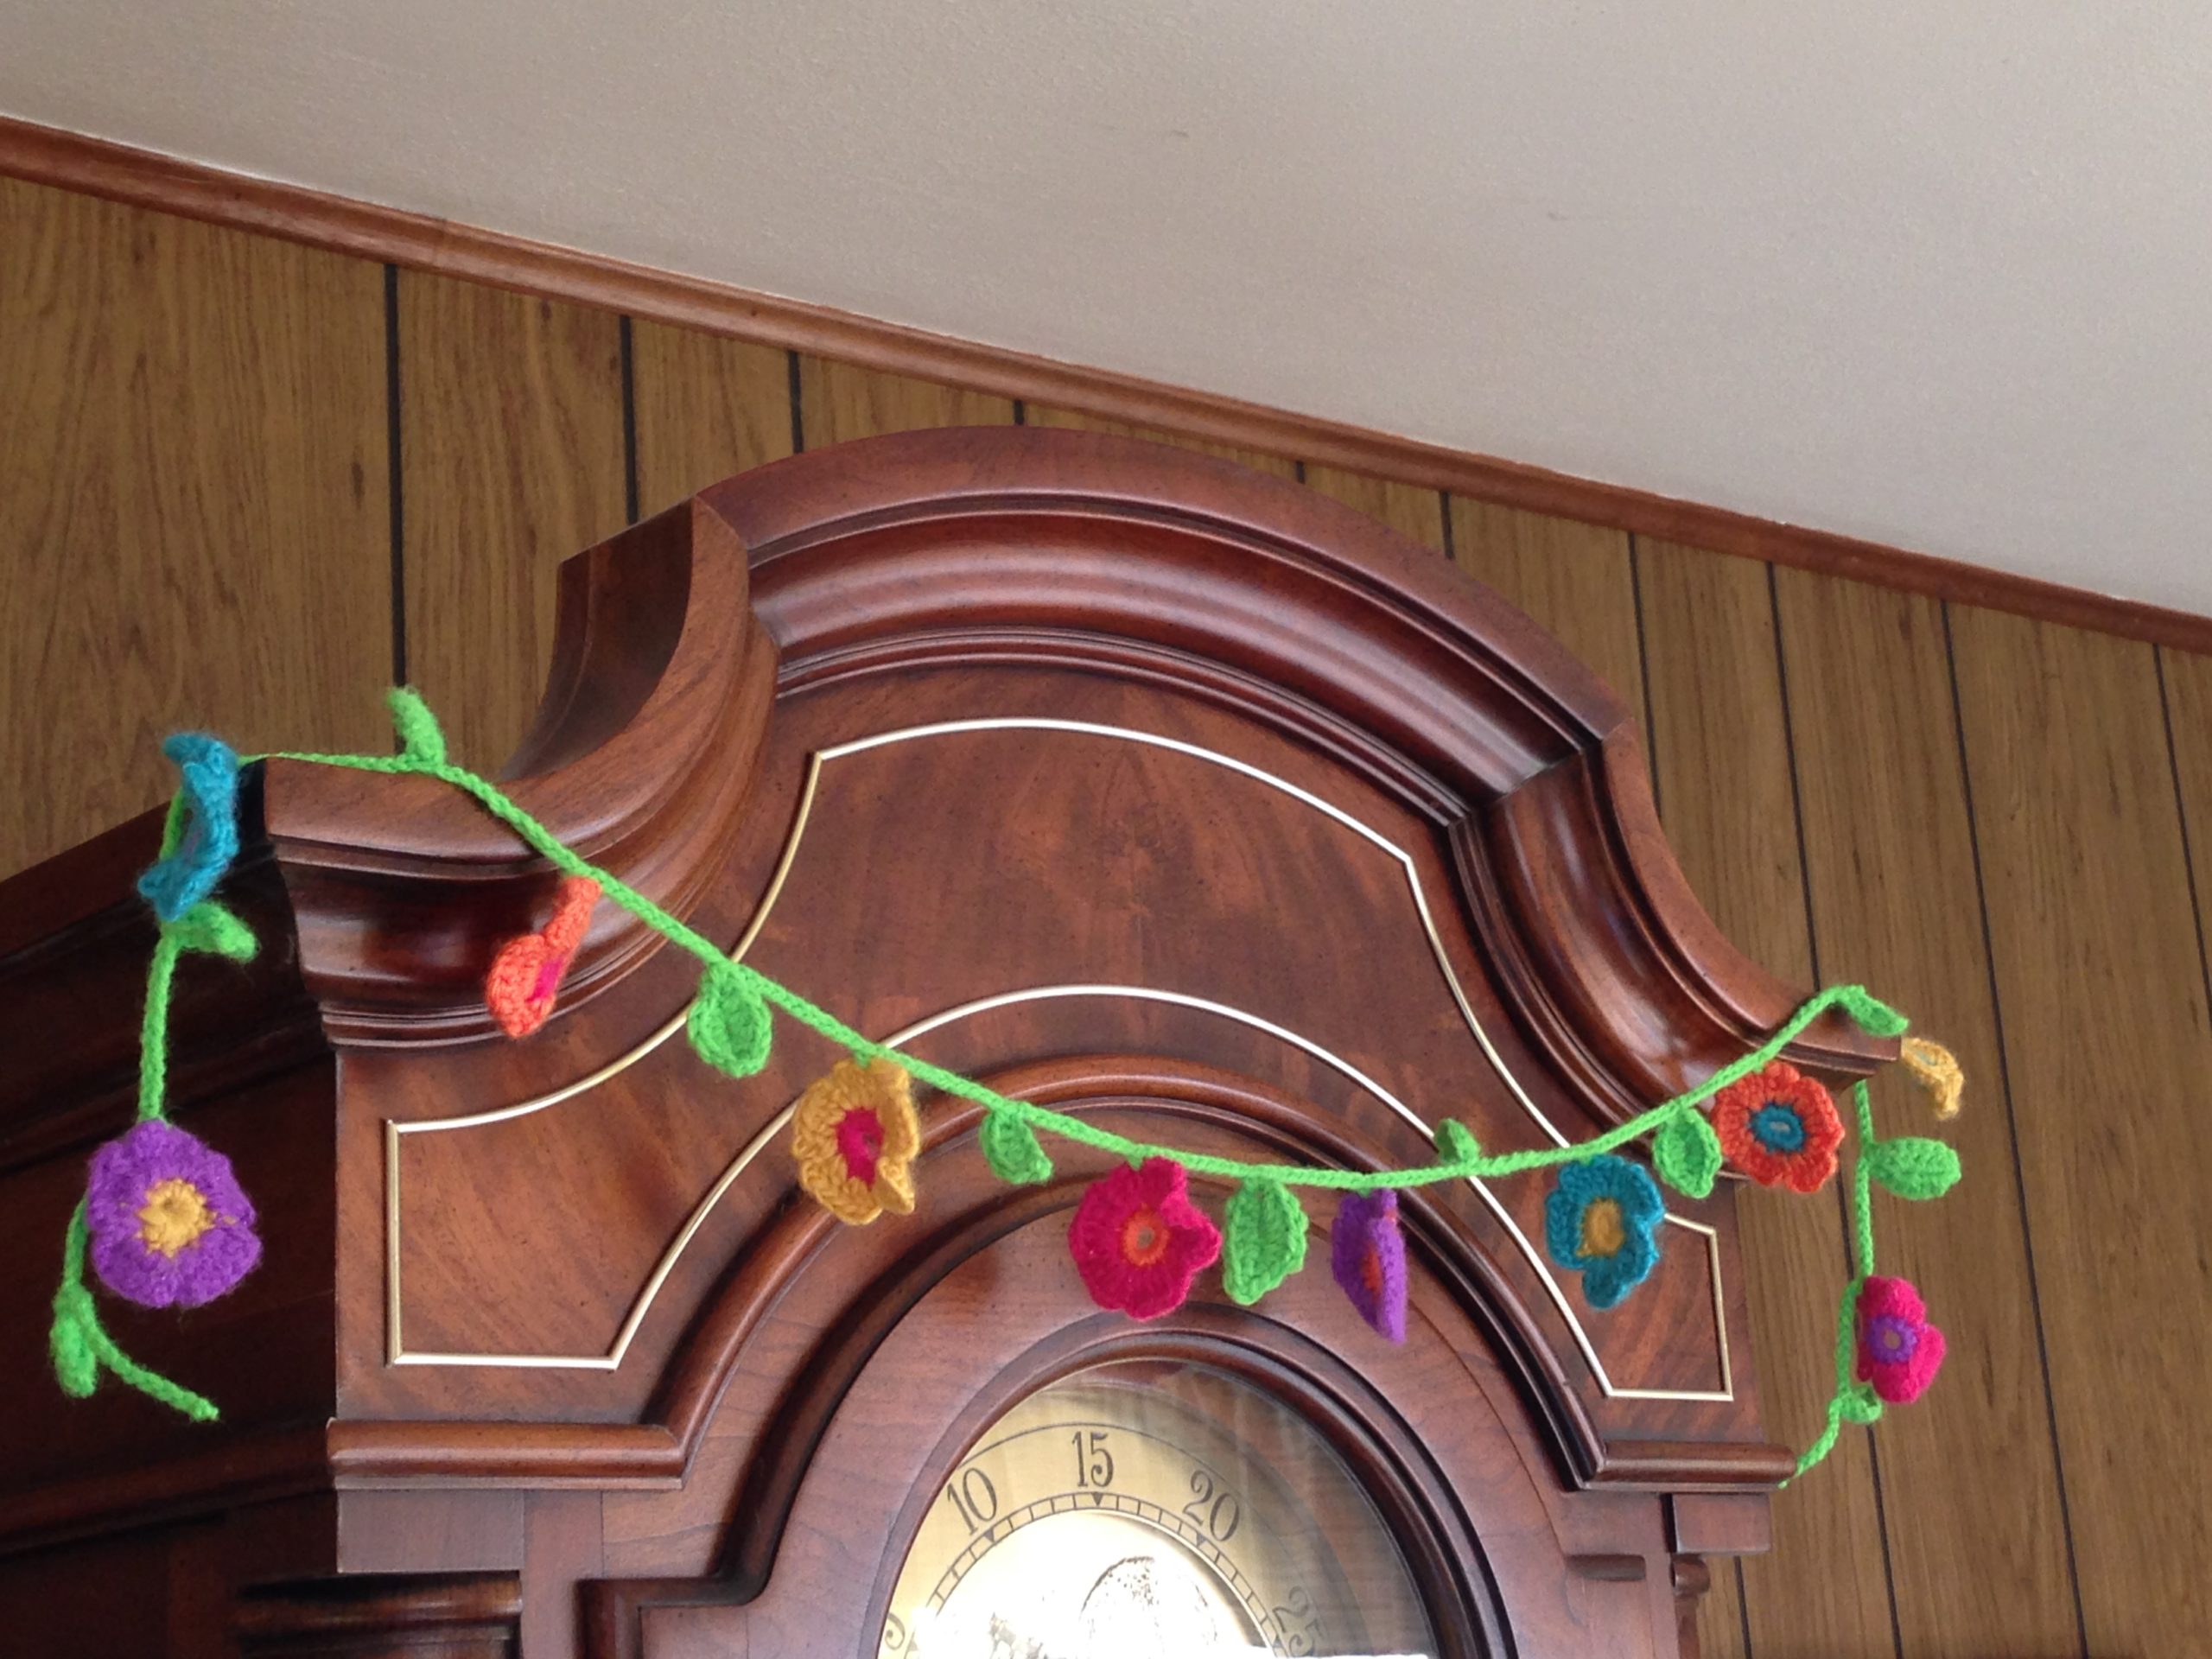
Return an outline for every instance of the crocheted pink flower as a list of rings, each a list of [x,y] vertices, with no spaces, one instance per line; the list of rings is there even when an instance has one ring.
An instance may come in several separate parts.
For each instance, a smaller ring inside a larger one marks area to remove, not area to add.
[[[1154,1156],[1137,1167],[1121,1166],[1087,1189],[1070,1227],[1069,1248],[1089,1293],[1100,1306],[1143,1319],[1162,1316],[1184,1302],[1196,1274],[1218,1259],[1223,1240],[1216,1226],[1188,1199],[1186,1171],[1173,1160]]]
[[[100,1148],[92,1161],[85,1211],[92,1263],[100,1280],[118,1295],[148,1306],[197,1306],[228,1292],[257,1263],[261,1252],[252,1206],[237,1182],[228,1159],[164,1120],[147,1119]]]
[[[1928,1322],[1922,1299],[1909,1281],[1900,1278],[1868,1276],[1859,1291],[1856,1311],[1858,1341],[1857,1377],[1872,1384],[1876,1394],[1887,1403],[1902,1404],[1915,1401],[1933,1381],[1946,1353],[1942,1332]]]

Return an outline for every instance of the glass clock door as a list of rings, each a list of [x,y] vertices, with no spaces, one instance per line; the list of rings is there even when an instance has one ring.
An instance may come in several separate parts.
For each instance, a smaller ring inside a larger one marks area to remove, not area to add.
[[[1177,1363],[1130,1362],[1100,1366],[1036,1393],[997,1421],[957,1467],[927,1513],[899,1577],[880,1643],[884,1659],[1125,1659],[1128,1656],[1428,1655],[1435,1651],[1430,1624],[1405,1563],[1380,1514],[1341,1459],[1301,1417],[1249,1385],[1205,1367]]]

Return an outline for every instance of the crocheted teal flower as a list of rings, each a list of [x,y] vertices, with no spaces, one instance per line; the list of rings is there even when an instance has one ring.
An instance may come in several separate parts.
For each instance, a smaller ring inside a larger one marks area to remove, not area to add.
[[[183,733],[172,735],[163,743],[163,753],[180,768],[181,807],[175,844],[141,875],[137,887],[163,923],[174,922],[212,893],[238,852],[238,756],[226,743],[207,734]]]
[[[1651,1175],[1639,1164],[1610,1154],[1601,1154],[1563,1166],[1546,1206],[1546,1243],[1556,1264],[1582,1273],[1584,1296],[1592,1308],[1613,1307],[1649,1275],[1658,1259],[1655,1232],[1664,1213],[1662,1195]]]

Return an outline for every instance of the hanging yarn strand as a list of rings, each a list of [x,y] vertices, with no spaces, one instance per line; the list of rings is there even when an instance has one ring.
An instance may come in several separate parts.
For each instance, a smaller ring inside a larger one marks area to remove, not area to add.
[[[467,794],[564,878],[550,919],[501,947],[486,982],[486,1004],[509,1036],[524,1039],[543,1024],[601,897],[703,964],[686,1033],[701,1060],[733,1078],[754,1076],[768,1063],[779,1012],[850,1056],[800,1096],[790,1116],[798,1184],[839,1220],[858,1226],[914,1209],[921,1129],[911,1089],[914,1081],[984,1108],[980,1144],[991,1171],[1010,1185],[1052,1179],[1046,1135],[1111,1156],[1118,1166],[1088,1187],[1070,1228],[1070,1254],[1095,1300],[1145,1319],[1179,1306],[1198,1273],[1218,1262],[1231,1300],[1255,1302],[1303,1268],[1309,1230],[1300,1190],[1341,1195],[1328,1249],[1332,1274],[1365,1322],[1392,1342],[1405,1338],[1407,1273],[1396,1194],[1410,1188],[1556,1171],[1545,1210],[1545,1246],[1555,1264],[1580,1274],[1584,1301],[1600,1312],[1624,1300],[1657,1264],[1663,1182],[1694,1200],[1707,1198],[1725,1162],[1762,1185],[1809,1194],[1834,1177],[1846,1139],[1854,1273],[1837,1304],[1836,1384],[1821,1432],[1796,1465],[1800,1476],[1832,1450],[1845,1422],[1869,1423],[1925,1387],[1942,1357],[1943,1341],[1909,1283],[1876,1275],[1872,1189],[1913,1199],[1936,1197],[1959,1178],[1956,1153],[1938,1140],[1878,1136],[1866,1083],[1854,1083],[1848,1128],[1823,1086],[1780,1058],[1816,1021],[1838,1013],[1875,1037],[1904,1037],[1908,1020],[1859,985],[1834,985],[1812,996],[1753,1049],[1661,1103],[1581,1142],[1486,1153],[1462,1122],[1437,1122],[1434,1161],[1393,1171],[1249,1161],[1149,1143],[998,1090],[875,1039],[731,955],[632,887],[578,855],[488,779],[453,762],[435,715],[405,687],[388,694],[401,753],[368,755],[282,752],[257,758],[438,780]],[[152,1306],[191,1306],[228,1290],[258,1259],[252,1211],[224,1160],[166,1122],[167,1015],[179,960],[191,951],[251,957],[252,935],[211,897],[236,849],[236,757],[213,739],[186,734],[165,744],[184,781],[163,831],[162,858],[140,883],[160,918],[142,1032],[138,1127],[102,1150],[66,1238],[51,1348],[56,1374],[70,1395],[91,1394],[103,1369],[198,1421],[213,1420],[213,1404],[127,1359],[101,1327],[84,1274],[88,1262],[111,1290]],[[1936,1045],[1912,1037],[1903,1058],[1943,1116],[1955,1110],[1961,1080],[1956,1061]],[[1191,1202],[1186,1184],[1195,1175],[1230,1185],[1224,1230]],[[1649,1164],[1620,1154],[1649,1136]]]

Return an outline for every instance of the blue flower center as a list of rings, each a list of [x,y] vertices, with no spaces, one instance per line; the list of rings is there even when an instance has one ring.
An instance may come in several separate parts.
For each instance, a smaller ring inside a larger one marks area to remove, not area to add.
[[[1803,1148],[1807,1137],[1803,1122],[1795,1109],[1782,1103],[1770,1101],[1751,1116],[1748,1125],[1753,1136],[1769,1151],[1784,1154],[1795,1153]]]

